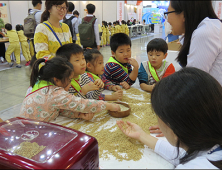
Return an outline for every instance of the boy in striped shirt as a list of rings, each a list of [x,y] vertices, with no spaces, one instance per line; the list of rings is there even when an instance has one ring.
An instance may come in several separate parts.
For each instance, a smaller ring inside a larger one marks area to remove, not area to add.
[[[124,33],[117,33],[112,36],[110,40],[110,44],[112,56],[109,59],[105,66],[103,75],[107,78],[106,79],[117,85],[121,85],[125,89],[129,89],[132,84],[134,84],[137,77],[138,73],[139,66],[137,62],[134,58],[131,58],[131,41],[129,37]],[[133,70],[132,68],[133,65]]]

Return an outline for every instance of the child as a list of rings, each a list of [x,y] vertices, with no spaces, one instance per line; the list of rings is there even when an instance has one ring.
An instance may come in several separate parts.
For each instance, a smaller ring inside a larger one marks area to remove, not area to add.
[[[62,46],[58,49],[56,53],[56,57],[61,57],[66,59],[73,65],[74,69],[74,74],[72,78],[71,85],[70,90],[69,88],[69,93],[73,94],[78,97],[80,97],[86,99],[97,99],[100,94],[98,91],[100,88],[104,88],[102,84],[98,84],[98,82],[94,82],[93,84],[92,80],[91,82],[88,76],[85,72],[86,68],[86,62],[83,54],[83,50],[80,46],[76,44],[71,43]]]
[[[175,169],[222,169],[222,99],[222,88],[218,82],[212,76],[205,72],[196,68],[187,67],[159,81],[152,91],[151,98],[151,102],[153,109],[157,116],[159,126],[168,141],[164,141],[156,138],[146,133],[136,124],[129,122],[126,124],[122,121],[118,121],[117,123],[121,130],[128,136],[139,140],[157,153],[171,163],[175,165]],[[124,124],[126,130],[122,129]]]
[[[110,44],[110,32],[109,31],[107,22],[105,20],[106,30],[106,45],[109,46]]]
[[[114,27],[112,27],[112,23],[110,22],[109,21],[108,28],[111,34],[111,37],[113,35],[115,31],[114,32]]]
[[[35,62],[33,66],[30,82],[32,89],[32,93],[26,96],[23,102],[21,107],[20,114],[22,117],[39,120],[40,121],[47,121],[53,120],[60,115],[72,118],[80,118],[88,120],[92,119],[94,114],[103,110],[119,110],[118,105],[110,104],[106,103],[102,101],[91,100],[87,100],[73,96],[67,92],[70,86],[71,79],[73,75],[73,68],[72,64],[65,59],[61,58],[54,58],[50,60],[40,59]],[[39,70],[39,64],[45,61],[45,65]]]
[[[28,66],[29,65],[31,60],[31,56],[29,48],[29,45],[27,41],[27,37],[24,35],[23,26],[21,25],[16,25],[16,30],[19,38],[19,42],[20,40],[23,55],[25,58],[27,62],[25,65],[26,66]]]
[[[155,38],[148,43],[147,48],[147,53],[149,61],[143,61],[139,69],[138,77],[140,84],[141,89],[145,90],[143,91],[151,92],[154,87],[156,82],[161,81],[159,80],[167,76],[174,73],[175,71],[173,64],[166,61],[163,61],[167,56],[168,45],[167,44],[163,39],[159,38]]]
[[[121,33],[121,26],[119,25],[119,21],[116,21],[115,32],[116,33]]]
[[[106,21],[102,21],[102,40],[103,44],[102,42],[103,47],[106,46],[106,32],[107,34],[105,22]]]
[[[20,48],[19,39],[18,35],[15,30],[12,30],[12,25],[8,23],[5,26],[5,28],[7,31],[6,35],[3,34],[4,38],[5,36],[9,38],[10,46],[9,44],[7,51],[6,49],[5,57],[7,61],[8,62],[10,67],[12,67],[14,63],[11,62],[11,58],[10,57],[12,52],[14,52],[15,58],[16,56],[16,61],[17,65],[16,66],[17,68],[21,68],[20,61]]]
[[[116,92],[111,95],[106,95],[102,94],[103,88],[97,91],[101,92],[100,93],[99,97],[97,99],[101,100],[110,101],[116,100],[118,99],[122,99],[123,93],[123,92],[120,86],[114,84],[106,79],[104,75],[102,75],[104,72],[104,66],[103,57],[101,53],[96,49],[89,49],[84,52],[85,59],[87,64],[86,63],[87,70],[87,74],[92,82],[99,81],[102,83],[104,83],[104,89],[109,90],[115,91]]]
[[[110,42],[111,51],[112,55],[109,59],[105,66],[104,71],[104,75],[106,79],[117,85],[121,85],[125,89],[129,89],[132,84],[134,84],[138,74],[138,70],[139,66],[137,62],[134,58],[131,58],[131,41],[129,37],[126,34],[122,33],[117,33],[112,36]],[[131,64],[135,68],[132,70]]]

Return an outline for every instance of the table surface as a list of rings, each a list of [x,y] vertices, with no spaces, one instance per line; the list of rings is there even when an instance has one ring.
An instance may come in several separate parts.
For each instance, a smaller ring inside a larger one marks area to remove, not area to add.
[[[142,150],[143,154],[142,158],[138,161],[132,161],[134,160],[128,161],[124,160],[120,162],[121,161],[116,160],[116,158],[111,155],[109,155],[110,160],[105,160],[102,158],[99,159],[99,164],[101,169],[147,169],[158,169],[162,168],[167,169],[172,169],[175,167],[174,166],[157,154],[151,149],[149,149],[146,145],[145,148]],[[62,117],[60,116],[55,119],[57,120],[50,122],[52,123],[56,123],[61,125],[67,122],[70,122],[70,118]],[[111,118],[106,124],[107,127],[107,125],[110,127],[114,126],[117,123],[115,122],[121,118]],[[136,88],[141,90],[137,81],[132,87]],[[104,90],[103,94],[111,94],[111,91],[105,90]],[[165,137],[161,137],[158,139],[166,140],[166,138]],[[156,134],[153,134],[154,138]],[[105,126],[103,127],[100,128],[105,128]],[[93,120],[94,119],[90,120],[93,121]],[[71,125],[66,125],[69,126]]]
[[[0,43],[5,42],[9,42],[9,38],[5,38],[4,40],[4,38],[0,38]]]

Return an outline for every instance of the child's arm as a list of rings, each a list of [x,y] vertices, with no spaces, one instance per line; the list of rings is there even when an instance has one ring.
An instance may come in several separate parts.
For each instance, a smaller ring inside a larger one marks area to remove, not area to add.
[[[113,84],[111,81],[107,80],[105,76],[103,75],[105,74],[101,75],[101,80],[103,81],[104,85],[104,89],[112,91],[115,91],[122,90],[120,86]]]
[[[111,95],[105,95],[105,101],[115,101],[119,99],[122,99],[123,95],[123,91],[121,90],[115,92]]]
[[[146,83],[141,83],[140,85],[141,89],[148,92],[152,92],[153,88],[154,88],[155,84],[151,85],[147,85]]]
[[[132,71],[129,75],[129,77],[132,81],[136,81],[137,75],[138,77],[138,72],[139,66],[137,61],[133,58],[129,58],[128,61],[128,63],[132,65],[134,67]]]

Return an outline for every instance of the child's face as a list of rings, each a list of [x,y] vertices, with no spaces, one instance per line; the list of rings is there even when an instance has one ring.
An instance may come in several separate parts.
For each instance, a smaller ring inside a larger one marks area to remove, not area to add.
[[[166,58],[167,54],[168,53],[164,54],[163,52],[154,50],[153,51],[149,51],[148,54],[148,58],[151,64],[155,69],[159,69],[160,68],[162,64],[162,60]]]
[[[116,52],[111,51],[113,56],[117,59],[116,60],[120,62],[121,63],[128,63],[128,59],[131,58],[131,49],[130,45],[122,45],[118,47],[116,51]]]
[[[101,55],[97,57],[93,64],[91,63],[87,63],[87,69],[94,74],[98,75],[102,75],[104,72],[104,65],[103,56]]]
[[[115,26],[116,26],[116,24],[112,24]]]
[[[74,71],[74,77],[72,78],[76,78],[80,75],[84,73],[85,73],[86,67],[86,63],[83,53],[78,53],[80,54],[74,54],[70,57],[70,61],[69,62],[73,65]]]
[[[64,89],[64,90],[68,91],[71,85],[71,79],[73,78],[74,72],[73,72],[65,82],[62,82],[61,80],[54,78],[55,85],[59,87],[63,87]]]

